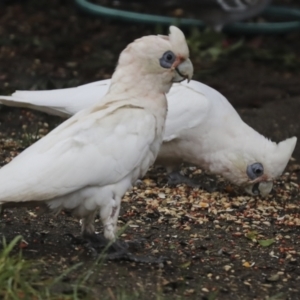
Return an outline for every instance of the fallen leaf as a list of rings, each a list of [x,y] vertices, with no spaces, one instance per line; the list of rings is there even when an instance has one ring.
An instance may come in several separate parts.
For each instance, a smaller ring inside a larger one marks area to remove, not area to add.
[[[246,238],[248,238],[248,239],[252,240],[256,239],[258,232],[256,231],[250,231],[246,234]]]
[[[274,239],[268,239],[264,240],[258,240],[258,243],[263,247],[267,247],[273,244],[275,241]]]
[[[186,269],[184,268],[188,268],[191,264],[191,261],[188,261],[180,265],[180,267]]]

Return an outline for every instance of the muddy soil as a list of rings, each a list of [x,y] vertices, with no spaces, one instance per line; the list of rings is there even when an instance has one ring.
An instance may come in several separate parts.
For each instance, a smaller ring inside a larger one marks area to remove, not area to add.
[[[267,199],[253,198],[227,183],[217,178],[217,191],[213,196],[200,189],[194,189],[184,186],[168,187],[164,169],[152,169],[144,181],[144,186],[135,189],[126,195],[120,215],[120,227],[131,221],[121,239],[142,241],[142,247],[136,250],[138,255],[165,258],[164,263],[152,264],[121,261],[105,261],[95,272],[88,284],[90,289],[87,295],[83,290],[82,299],[115,299],[124,295],[123,299],[186,299],[300,299],[300,245],[299,176],[300,146],[298,145],[285,174],[277,181],[273,192]],[[133,39],[165,29],[93,18],[80,13],[71,1],[57,0],[47,1],[30,0],[0,3],[0,94],[5,95],[17,89],[50,89],[74,86],[111,77],[120,51]],[[246,122],[261,133],[275,141],[279,141],[294,135],[299,137],[300,85],[300,32],[285,35],[244,37],[244,45],[239,51],[208,63],[199,53],[191,53],[196,70],[194,78],[214,87],[224,94],[236,108]],[[45,262],[42,272],[44,278],[54,277],[78,262],[85,262],[84,266],[69,274],[61,285],[57,286],[53,292],[69,293],[71,284],[96,260],[93,253],[84,246],[71,239],[68,234],[80,235],[79,221],[66,213],[53,217],[46,215],[38,216],[38,210],[8,209],[0,220],[1,233],[9,240],[20,233],[28,243],[22,251],[27,259],[41,260]],[[1,107],[0,111],[1,165],[6,164],[10,159],[61,122],[60,118],[24,109]],[[223,36],[224,45],[231,45],[240,40],[238,36]],[[192,176],[206,178],[206,174],[192,168],[185,168]],[[275,240],[270,246],[262,245],[257,241]],[[297,1],[276,1],[285,4],[297,5]],[[187,38],[192,31],[186,30]],[[96,229],[101,230],[100,222]]]

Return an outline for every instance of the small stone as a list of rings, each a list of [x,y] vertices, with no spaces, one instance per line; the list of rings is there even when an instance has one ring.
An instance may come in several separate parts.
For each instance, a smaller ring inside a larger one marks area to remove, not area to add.
[[[164,264],[163,263],[159,263],[158,266],[158,268],[162,269],[163,267],[164,269]]]
[[[205,202],[200,202],[199,204],[200,208],[208,208],[209,207],[209,203]]]
[[[247,268],[251,267],[250,263],[246,261],[246,262],[243,263],[243,266]]]
[[[267,226],[271,226],[271,223],[269,221],[266,221],[262,222],[262,223]]]
[[[266,281],[271,282],[275,282],[279,280],[280,279],[280,275],[279,274],[275,274],[273,275],[269,276],[271,277],[266,278]]]
[[[191,295],[195,293],[195,290],[193,289],[189,289],[185,291],[184,294],[186,296],[187,296]]]
[[[165,193],[159,193],[158,196],[159,198],[163,199],[167,198],[166,197]]]
[[[225,271],[229,271],[232,267],[230,265],[226,265],[223,267]]]
[[[235,232],[231,234],[236,237],[241,237],[242,235],[242,233],[240,232]]]
[[[277,274],[280,275],[284,275],[284,272],[282,271],[278,271]]]

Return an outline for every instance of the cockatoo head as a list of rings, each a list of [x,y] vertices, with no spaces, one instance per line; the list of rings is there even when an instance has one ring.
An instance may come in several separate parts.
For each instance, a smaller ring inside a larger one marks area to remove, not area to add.
[[[226,177],[233,182],[245,188],[246,192],[253,195],[267,196],[271,191],[273,186],[273,181],[282,174],[294,150],[297,141],[296,137],[289,138],[279,143],[278,144],[269,140],[260,134],[254,141],[250,136],[241,147],[241,145],[237,147],[228,158],[231,162],[233,168],[228,172]]]
[[[169,36],[157,35],[159,36],[146,36],[136,40],[127,46],[120,56],[117,68],[112,78],[112,83],[123,81],[124,83],[128,83],[132,82],[135,86],[140,86],[144,89],[153,89],[154,86],[158,91],[164,93],[168,92],[173,82],[179,82],[185,79],[190,80],[193,74],[193,66],[189,58],[189,52],[185,37],[181,30],[174,26],[170,26],[170,32]]]

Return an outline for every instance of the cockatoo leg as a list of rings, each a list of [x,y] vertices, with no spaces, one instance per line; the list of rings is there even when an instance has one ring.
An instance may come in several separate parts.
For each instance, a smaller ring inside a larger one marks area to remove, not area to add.
[[[116,198],[105,202],[105,204],[101,205],[100,211],[100,215],[104,228],[104,235],[95,233],[94,221],[96,212],[94,212],[82,219],[82,231],[83,239],[82,241],[71,234],[68,234],[76,244],[81,243],[85,245],[96,256],[105,250],[106,254],[106,259],[111,260],[123,260],[144,263],[151,263],[155,264],[162,263],[166,258],[161,258],[138,256],[132,253],[131,251],[135,252],[141,249],[141,242],[133,241],[127,242],[120,240],[116,240],[117,223],[120,210],[121,198],[114,197]]]
[[[172,171],[172,172],[168,174],[168,184],[170,185],[185,184],[193,188],[199,188],[205,190],[209,192],[212,192],[216,189],[198,180],[192,179],[185,176],[181,174],[179,170],[175,170],[177,171]]]
[[[201,183],[197,181],[187,177],[181,174],[180,171],[176,170],[177,171],[172,171],[172,172],[168,174],[168,183],[169,185],[186,184],[191,187],[201,188]]]
[[[100,217],[104,227],[104,235],[107,239],[111,241],[116,241],[117,222],[119,214],[121,202],[121,198],[119,197],[115,197],[115,199],[111,199],[107,204],[102,206],[100,210]]]
[[[111,243],[108,250],[116,255],[120,256],[127,251],[128,247],[127,243],[120,241],[116,241],[117,223],[120,209],[121,199],[120,197],[116,197],[116,199],[112,199],[109,201],[105,201],[105,204],[101,205],[100,210],[100,217],[103,224],[104,230],[104,236],[100,234],[95,233],[94,221],[96,212],[94,212],[82,219],[82,232],[84,240],[88,241],[88,246],[98,253],[102,251]]]
[[[96,212],[87,216],[81,220],[82,228],[82,234],[83,238],[77,238],[71,234],[67,234],[71,239],[72,243],[77,244],[82,244],[97,257],[97,256],[105,251],[105,258],[109,260],[123,260],[141,263],[159,264],[164,262],[167,259],[162,257],[157,258],[148,256],[141,256],[133,254],[131,251],[136,252],[142,249],[141,245],[141,241],[131,241],[127,242],[120,240],[110,240],[102,234],[96,234],[95,232],[94,223]],[[117,222],[120,209],[121,198],[117,201],[111,202],[111,204],[120,204],[118,205],[113,205],[102,207],[100,214],[104,227],[104,233],[108,231],[109,235],[113,229],[113,237],[116,238],[115,233],[117,226]]]
[[[83,237],[88,236],[95,234],[95,229],[94,222],[97,211],[96,211],[85,217],[86,218],[81,219],[82,233]]]
[[[128,246],[126,242],[117,240],[115,242],[115,231],[117,220],[117,216],[115,219],[107,217],[103,222],[104,228],[104,235],[95,233],[94,223],[95,213],[94,213],[89,216],[83,219],[82,220],[82,224],[83,228],[82,233],[83,239],[81,242],[83,244],[96,255],[101,254],[106,248],[107,252],[107,259],[115,259],[116,256],[121,257],[126,254],[128,250]],[[69,235],[75,243],[80,243],[80,240],[71,235]],[[107,236],[114,237],[111,239],[107,238]],[[103,209],[99,215],[103,214]],[[118,210],[116,213],[120,212]]]

